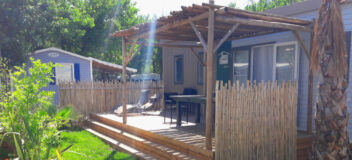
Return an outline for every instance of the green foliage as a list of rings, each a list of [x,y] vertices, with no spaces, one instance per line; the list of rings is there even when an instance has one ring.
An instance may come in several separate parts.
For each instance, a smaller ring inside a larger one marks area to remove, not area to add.
[[[117,30],[125,29],[135,25],[149,21],[148,17],[138,15],[138,10],[135,6],[135,3],[130,0],[31,0],[1,0],[0,5],[0,57],[5,57],[9,59],[11,66],[22,64],[26,59],[29,53],[39,49],[51,47],[56,47],[76,53],[85,56],[89,56],[114,63],[122,64],[122,54],[121,38],[109,38],[109,34]],[[161,61],[158,56],[152,61]],[[160,66],[156,66],[156,71],[161,70]],[[145,69],[141,68],[136,68],[141,71]]]
[[[94,18],[95,27],[88,29],[85,35],[82,39],[82,51],[80,54],[97,58],[103,60],[115,63],[122,64],[122,54],[121,38],[109,38],[109,34],[117,30],[125,29],[130,27],[147,21],[147,17],[137,16],[138,10],[135,6],[136,5],[130,1],[132,0],[89,0],[85,5],[91,9],[87,12]]]
[[[227,6],[234,8],[236,8],[236,2],[232,2]]]
[[[140,52],[141,53],[138,53],[130,63],[129,66],[134,68],[138,69],[138,74],[151,73],[156,73],[161,74],[162,66],[162,49],[157,47],[155,47],[153,48],[151,57],[147,57],[147,48],[149,47],[143,47]]]
[[[255,2],[252,0],[251,0],[251,4],[246,6],[245,9],[246,10],[258,12],[261,12],[268,9],[275,8],[288,5],[293,3],[303,1],[301,0],[260,0],[256,2]]]
[[[94,26],[93,18],[88,14],[84,5],[84,1],[78,0],[62,0],[58,1],[54,0],[2,0],[0,3],[0,38],[0,57],[2,56],[8,58],[11,66],[23,63],[26,59],[26,54],[35,50],[43,48],[55,46],[65,49],[69,49],[73,51],[77,51],[76,48],[80,47],[80,39],[85,35],[86,29]]]
[[[66,148],[72,146],[70,149],[61,155],[63,159],[84,159],[99,160],[112,159],[116,160],[121,159],[130,160],[134,159],[129,155],[124,153],[118,152],[115,150],[111,149],[109,145],[106,144],[97,137],[84,130],[83,131],[65,132],[61,133],[62,137],[62,141],[60,144],[60,148]],[[54,151],[50,154],[53,156],[55,155]]]
[[[5,135],[13,137],[17,152],[17,156],[21,159],[47,159],[51,150],[52,146],[59,143],[59,133],[58,128],[67,122],[71,112],[70,109],[66,109],[55,111],[53,112],[52,100],[54,92],[50,91],[45,91],[43,88],[47,86],[52,80],[52,68],[55,66],[51,63],[46,64],[39,61],[41,60],[34,61],[31,58],[32,66],[27,69],[25,65],[21,67],[15,67],[15,72],[11,76],[13,83],[14,91],[7,94],[8,96],[4,97],[0,103],[2,110],[0,114],[0,128],[3,128]]]
[[[3,97],[6,97],[7,93],[10,89],[10,68],[9,70],[7,62],[5,58],[0,57],[0,102],[2,101]],[[0,132],[1,134],[1,130],[0,128]],[[0,110],[1,112],[1,107]]]
[[[138,10],[130,0],[58,0],[4,0],[0,2],[0,38],[0,56],[7,57],[10,61],[11,66],[20,64],[26,61],[27,54],[36,50],[49,47],[56,47],[86,56],[90,56],[107,61],[120,64],[122,62],[121,47],[121,39],[117,38],[109,38],[109,34],[117,30],[124,29],[140,23],[146,22],[148,18],[137,15]]]

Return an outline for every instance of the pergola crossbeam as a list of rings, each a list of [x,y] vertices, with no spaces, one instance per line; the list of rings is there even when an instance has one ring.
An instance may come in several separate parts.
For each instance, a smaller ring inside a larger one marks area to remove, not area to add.
[[[238,27],[240,24],[238,23],[234,25],[233,26],[226,34],[218,43],[214,49],[214,52],[216,52],[220,47],[231,35]]]
[[[209,14],[208,12],[205,12],[203,13],[193,17],[187,18],[189,19],[177,21],[173,23],[164,25],[164,26],[157,28],[156,27],[155,34],[156,34],[160,32],[165,31],[169,29],[184,25],[185,25],[193,21],[196,21],[201,20],[207,18]],[[149,31],[143,33],[135,35],[132,37],[130,38],[133,39],[144,38],[148,36],[151,32]]]
[[[217,21],[228,23],[239,23],[244,25],[255,26],[266,27],[271,28],[275,28],[289,30],[294,30],[298,31],[311,32],[312,30],[310,27],[299,25],[292,24],[280,22],[272,22],[268,21],[251,19],[247,19],[235,17],[228,17],[219,15],[214,19]]]
[[[163,47],[178,48],[202,48],[202,46],[200,45],[191,45],[179,44],[163,43],[151,43],[151,44],[144,42],[135,42],[140,45],[146,46],[150,45],[158,47]]]
[[[191,21],[190,23],[192,27],[198,38],[202,44],[203,47],[205,52],[207,52],[208,48],[208,47],[201,33],[202,32],[199,32],[197,28],[193,22]]]

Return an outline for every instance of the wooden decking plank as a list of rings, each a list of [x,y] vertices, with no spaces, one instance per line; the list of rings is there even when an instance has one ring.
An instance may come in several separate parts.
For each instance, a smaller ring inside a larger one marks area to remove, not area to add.
[[[201,159],[213,159],[213,152],[208,150],[203,149],[181,142],[165,136],[160,135],[147,131],[131,126],[127,125],[121,123],[101,116],[94,114],[90,114],[90,118],[96,121],[115,128],[125,131],[152,142],[157,143],[176,150],[191,156]]]

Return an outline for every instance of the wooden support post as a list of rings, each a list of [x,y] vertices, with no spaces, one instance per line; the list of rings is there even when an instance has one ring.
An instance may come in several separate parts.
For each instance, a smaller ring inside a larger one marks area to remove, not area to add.
[[[192,27],[198,38],[202,44],[202,45],[204,49],[206,53],[208,49],[208,47],[201,33],[201,32],[198,31],[198,30],[192,21],[190,23]]]
[[[307,115],[307,132],[308,134],[312,134],[312,116],[313,98],[313,87],[314,79],[312,65],[311,67],[311,62],[309,62],[309,67],[308,84],[308,98]],[[312,45],[314,36],[314,32],[312,32],[310,36],[310,45],[311,47]],[[310,49],[310,51],[312,51],[312,47]],[[310,60],[310,57],[307,58]]]
[[[206,70],[207,70],[206,99],[206,149],[211,150],[212,150],[212,115],[213,108],[212,104],[213,94],[213,83],[214,77],[213,68],[214,66],[213,62],[214,56],[214,10],[213,8],[209,8],[208,29],[208,40],[207,65]]]
[[[126,124],[127,122],[127,88],[126,71],[127,64],[126,53],[126,48],[127,50],[126,46],[125,39],[126,38],[122,37],[122,52],[123,70],[122,74],[123,80],[123,123]]]

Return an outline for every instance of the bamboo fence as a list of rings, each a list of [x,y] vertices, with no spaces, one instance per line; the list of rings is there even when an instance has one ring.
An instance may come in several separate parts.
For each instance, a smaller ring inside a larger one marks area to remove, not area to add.
[[[260,159],[267,160],[296,160],[296,143],[297,133],[296,126],[297,104],[297,83],[289,83],[273,84],[269,82],[267,83],[252,84],[248,82],[244,85],[239,86],[239,82],[233,85],[222,84],[222,82],[217,82],[216,97],[216,111],[215,138],[216,143],[215,160],[223,159],[227,160],[231,159],[252,160],[256,160]]]
[[[122,97],[123,99],[122,90],[123,82],[95,82],[93,83],[89,82],[67,83],[63,83],[59,84],[59,106],[64,107],[68,105],[72,105],[76,111],[82,114],[87,115],[90,113],[100,113],[109,112],[116,106],[123,104]],[[136,104],[140,98],[141,92],[143,90],[149,90],[150,92],[148,98],[156,94],[160,94],[160,98],[154,106],[154,108],[161,108],[163,105],[163,95],[164,89],[162,81],[160,82],[127,82],[127,100],[128,104]]]

